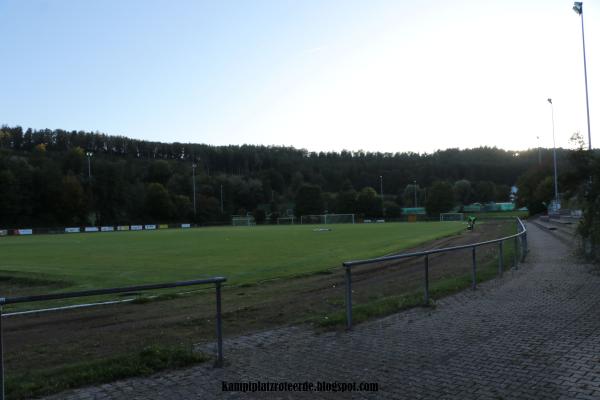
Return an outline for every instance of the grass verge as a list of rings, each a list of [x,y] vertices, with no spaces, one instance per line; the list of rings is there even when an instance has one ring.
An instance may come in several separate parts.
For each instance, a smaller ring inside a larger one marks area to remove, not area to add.
[[[353,305],[352,319],[354,324],[381,317],[412,308],[422,306],[434,306],[436,300],[456,293],[471,287],[472,283],[472,277],[470,273],[457,276],[449,277],[430,283],[430,304],[424,305],[424,295],[422,291],[417,291],[399,295],[380,297],[362,304]],[[326,330],[336,330],[346,327],[346,315],[344,310],[308,320],[318,328]],[[477,282],[482,282],[490,280],[498,276],[498,256],[495,256],[478,264],[477,269]],[[503,250],[504,270],[513,267],[515,249],[513,240],[505,241]]]
[[[131,377],[147,376],[163,370],[180,368],[207,361],[209,357],[203,354],[179,347],[169,347],[154,346],[148,347],[137,353],[93,361],[79,363],[64,367],[27,373],[16,376],[8,375],[6,382],[6,397],[15,400],[34,398],[88,385],[105,383]]]

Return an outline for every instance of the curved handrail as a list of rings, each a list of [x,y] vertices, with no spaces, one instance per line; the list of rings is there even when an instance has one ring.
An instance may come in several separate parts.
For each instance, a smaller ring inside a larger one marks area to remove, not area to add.
[[[394,255],[361,260],[356,260],[343,262],[343,266],[347,268],[361,265],[365,265],[379,262],[395,260],[406,258],[422,256],[438,253],[453,251],[472,248],[490,244],[502,242],[514,238],[522,236],[528,231],[520,218],[516,218],[522,230],[516,234],[496,239],[470,244],[455,246],[444,248],[427,250],[419,252],[405,253]]]
[[[477,280],[476,248],[482,246],[497,243],[499,243],[499,265],[498,269],[500,276],[502,273],[504,260],[503,259],[503,244],[505,240],[515,239],[515,257],[514,262],[515,268],[518,268],[518,256],[519,238],[521,242],[521,261],[523,261],[527,253],[527,230],[521,219],[517,217],[518,226],[517,227],[518,232],[515,234],[495,239],[463,245],[394,255],[362,260],[357,260],[344,262],[346,289],[345,287],[346,307],[346,316],[347,328],[351,330],[352,324],[352,279],[351,275],[352,267],[371,264],[380,262],[396,260],[414,257],[424,257],[424,303],[429,305],[429,255],[433,254],[467,249],[471,249],[472,253],[472,288],[476,290]]]

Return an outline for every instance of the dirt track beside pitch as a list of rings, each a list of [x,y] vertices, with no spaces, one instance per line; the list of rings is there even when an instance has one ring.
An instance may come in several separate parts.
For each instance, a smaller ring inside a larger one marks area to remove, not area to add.
[[[53,368],[139,350],[150,345],[191,345],[201,342],[214,341],[215,333],[214,315],[215,311],[214,290],[210,289],[175,299],[137,304],[131,303],[7,318],[3,320],[6,369],[9,374],[18,374],[29,370]],[[311,318],[344,310],[344,276],[341,266],[332,266],[332,271],[299,278],[274,280],[251,286],[225,287],[223,291],[223,334],[230,337],[288,324],[301,323]],[[382,296],[397,295],[421,289],[423,280],[423,258],[383,263],[358,268],[353,272],[355,304]],[[410,250],[419,250],[478,242],[503,236],[512,221],[489,221],[477,226],[476,232],[470,232],[434,241]],[[463,275],[471,269],[471,252],[467,250],[449,253],[430,255],[430,277],[432,281],[445,277]],[[478,259],[484,260],[497,254],[497,246],[491,246],[478,251]]]

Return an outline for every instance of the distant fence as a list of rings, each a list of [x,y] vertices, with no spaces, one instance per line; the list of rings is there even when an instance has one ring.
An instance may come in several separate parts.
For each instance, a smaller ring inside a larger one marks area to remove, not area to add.
[[[171,229],[181,229],[201,227],[222,226],[231,226],[231,220],[220,220],[218,221],[207,221],[196,223],[181,223],[159,224],[140,224],[118,225],[79,226],[61,227],[44,227],[22,228],[11,228],[4,226],[0,228],[0,237],[5,236],[12,236],[46,234],[84,233],[106,232],[129,231],[154,230]]]
[[[85,233],[108,232],[136,231],[147,230],[172,229],[182,229],[196,227],[197,225],[190,223],[179,223],[177,224],[149,224],[127,225],[112,225],[90,226],[76,226],[64,227],[42,228],[10,229],[0,229],[0,236],[18,236],[38,234],[62,234]]]
[[[216,323],[217,345],[217,359],[216,366],[223,366],[222,331],[221,294],[221,284],[228,280],[224,277],[214,277],[206,279],[154,284],[125,287],[61,293],[41,295],[14,297],[0,297],[0,400],[5,400],[4,381],[4,373],[3,340],[2,333],[2,307],[9,304],[26,303],[73,298],[132,292],[189,286],[211,284],[215,284],[216,294]]]
[[[346,320],[347,328],[351,330],[352,324],[352,268],[364,265],[416,257],[424,257],[424,304],[429,304],[429,255],[438,253],[442,253],[466,249],[471,249],[472,255],[472,290],[476,289],[477,277],[476,249],[481,246],[498,243],[499,247],[498,275],[502,275],[504,260],[503,246],[504,242],[513,239],[515,244],[514,265],[518,269],[519,249],[521,262],[525,260],[526,255],[528,251],[527,236],[527,230],[520,218],[516,218],[517,226],[517,232],[516,234],[496,239],[470,244],[458,246],[435,249],[425,251],[408,253],[376,258],[361,260],[349,261],[342,263],[345,270],[346,294]]]

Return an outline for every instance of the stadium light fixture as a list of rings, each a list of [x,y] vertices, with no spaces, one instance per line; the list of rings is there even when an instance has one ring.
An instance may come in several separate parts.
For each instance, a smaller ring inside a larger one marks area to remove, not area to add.
[[[555,135],[554,112],[553,103],[551,98],[548,98],[547,100],[551,106],[552,124],[553,151],[554,167],[554,183],[555,205],[555,210],[560,209],[560,205],[558,192],[557,175],[557,158],[556,154]]]
[[[91,179],[91,158],[93,155],[93,153],[88,151],[87,153],[86,151],[86,155],[88,162],[88,178]]]
[[[582,8],[583,4],[582,2],[574,2],[573,9],[580,17],[581,19],[582,41],[583,49],[584,76],[585,85],[586,101],[587,120],[588,130],[588,149],[592,151],[590,121],[589,106],[587,75],[586,54],[585,47],[584,24],[583,17],[583,12]]]

